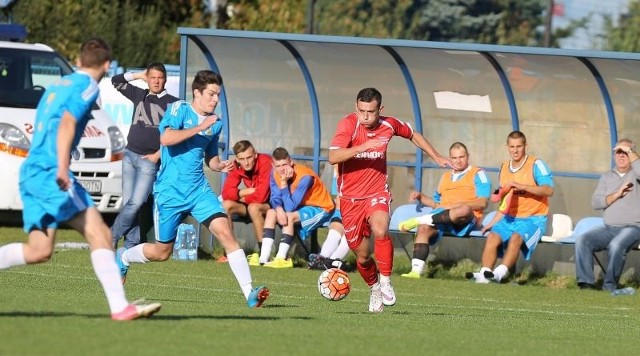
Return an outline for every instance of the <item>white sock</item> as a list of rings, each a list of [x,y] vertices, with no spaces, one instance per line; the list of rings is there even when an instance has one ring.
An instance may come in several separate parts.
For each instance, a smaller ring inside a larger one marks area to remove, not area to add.
[[[290,247],[290,245],[286,243],[282,242],[280,242],[277,254],[276,253],[276,258],[280,258],[285,259],[287,258],[287,254]]]
[[[271,253],[272,247],[274,243],[274,239],[270,238],[263,238],[259,262],[262,264],[269,262],[269,260]]]
[[[349,246],[346,239],[345,235],[342,235],[340,242],[340,243],[337,248],[330,257],[332,259],[344,260],[345,256],[346,257],[350,250]]]
[[[330,257],[338,247],[341,241],[341,236],[338,231],[331,229],[328,233],[326,239],[321,248],[320,255],[324,257]]]
[[[133,247],[124,251],[122,255],[122,263],[128,266],[132,263],[146,263],[150,261],[144,256],[143,251],[144,246],[146,243],[140,244]]]
[[[418,220],[419,224],[424,224],[432,226],[434,225],[432,219],[433,214],[425,214],[427,215],[420,216],[416,219]]]
[[[379,283],[383,283],[387,284],[391,282],[390,277],[391,276],[385,276],[381,274],[379,274]]]
[[[420,259],[415,259],[415,258],[411,260],[412,268],[411,272],[415,272],[421,275],[422,275],[424,269],[425,263],[426,262]]]
[[[239,249],[227,254],[228,262],[231,269],[246,299],[247,299],[252,289],[252,280],[250,271],[247,259],[245,253],[243,249]],[[263,246],[264,248],[264,241]]]
[[[507,266],[503,264],[500,264],[493,270],[494,278],[497,282],[499,282],[503,279],[509,276],[509,270]]]
[[[16,266],[27,265],[24,256],[24,248],[22,243],[12,243],[4,246],[0,247],[0,269],[4,269]]]
[[[101,284],[107,299],[111,313],[119,312],[125,309],[129,303],[126,298],[119,270],[115,261],[115,252],[109,249],[96,249],[91,254],[91,260],[95,274]]]

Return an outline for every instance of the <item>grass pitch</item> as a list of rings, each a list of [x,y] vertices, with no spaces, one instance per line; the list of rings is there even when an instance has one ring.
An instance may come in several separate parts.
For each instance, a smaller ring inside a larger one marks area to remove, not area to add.
[[[261,309],[249,309],[227,264],[217,264],[212,261],[185,262],[171,261],[132,266],[125,287],[129,300],[140,298],[163,303],[163,309],[152,318],[129,322],[110,321],[106,300],[92,270],[88,250],[58,250],[49,263],[0,271],[0,355],[221,355],[366,355],[409,355],[426,354],[449,355],[548,355],[635,354],[640,333],[640,312],[638,296],[612,296],[604,292],[528,285],[504,284],[477,285],[462,279],[423,278],[418,280],[407,280],[394,273],[394,284],[399,302],[378,315],[368,313],[368,289],[357,273],[351,273],[352,291],[344,301],[331,302],[322,298],[317,291],[316,282],[320,272],[300,268],[277,270],[252,266],[254,285],[265,284],[271,289],[271,296]],[[25,239],[19,229],[1,228],[0,244]],[[63,231],[58,241],[79,241],[76,233]],[[397,268],[407,268],[408,260],[398,257]]]

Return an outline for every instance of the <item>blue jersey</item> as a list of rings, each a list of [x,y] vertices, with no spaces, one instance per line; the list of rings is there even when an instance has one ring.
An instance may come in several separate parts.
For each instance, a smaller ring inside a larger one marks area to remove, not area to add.
[[[222,128],[222,122],[219,120],[206,131],[200,132],[196,135],[175,145],[169,146],[161,146],[161,164],[154,187],[154,192],[160,192],[164,194],[175,194],[181,197],[188,196],[204,184],[209,185],[203,170],[203,160],[205,155],[213,157],[218,155],[218,143]],[[192,128],[200,124],[205,118],[193,109],[190,103],[183,101],[177,101],[170,105],[160,123],[159,128],[161,135],[168,128],[179,130]]]
[[[57,144],[58,128],[63,115],[67,110],[76,120],[76,127],[75,134],[70,151],[75,149],[81,138],[87,124],[91,117],[90,112],[99,94],[98,83],[86,72],[78,71],[60,79],[46,90],[38,105],[31,148],[23,166],[37,166],[43,168],[54,168],[58,166]]]

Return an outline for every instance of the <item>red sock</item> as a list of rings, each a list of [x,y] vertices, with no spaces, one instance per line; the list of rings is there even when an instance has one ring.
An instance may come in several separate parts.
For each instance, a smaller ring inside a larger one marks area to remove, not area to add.
[[[375,239],[374,244],[374,251],[380,273],[385,276],[390,276],[392,272],[394,248],[393,247],[392,241],[388,235],[381,239]]]
[[[371,286],[378,282],[378,273],[375,262],[371,257],[364,263],[366,264],[361,264],[356,261],[357,268],[364,281],[366,282],[368,286]]]

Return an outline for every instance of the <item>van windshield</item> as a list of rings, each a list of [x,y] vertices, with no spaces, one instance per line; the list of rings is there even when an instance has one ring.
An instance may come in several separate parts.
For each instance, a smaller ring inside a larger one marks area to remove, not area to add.
[[[3,48],[0,52],[0,105],[5,107],[26,108],[36,108],[39,101],[47,87],[65,75],[72,73],[73,69],[64,59],[54,52],[8,48]]]

